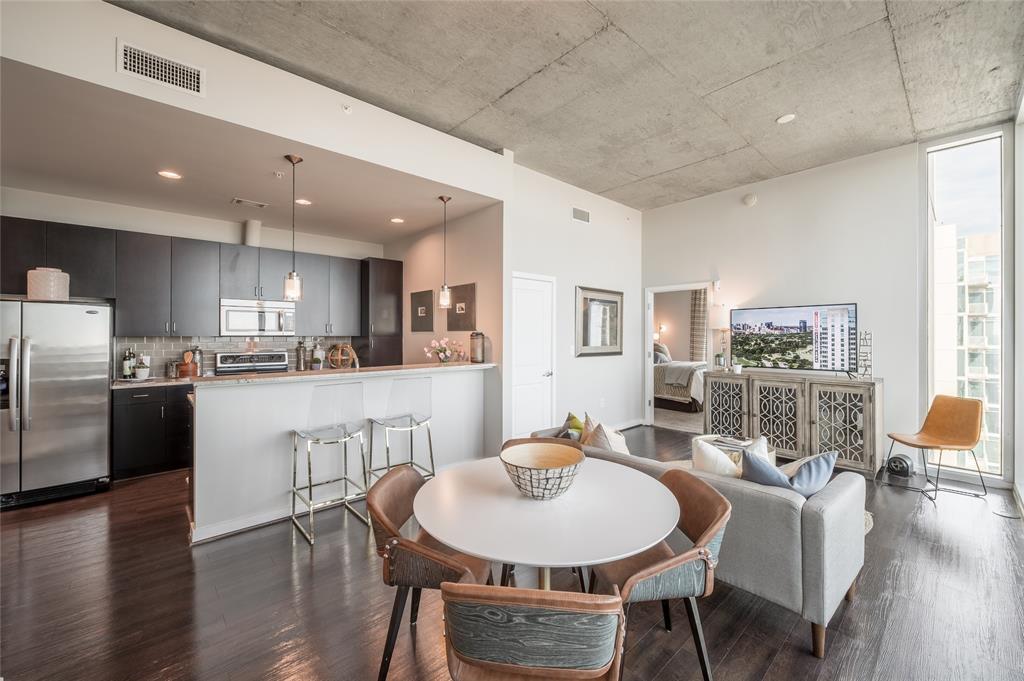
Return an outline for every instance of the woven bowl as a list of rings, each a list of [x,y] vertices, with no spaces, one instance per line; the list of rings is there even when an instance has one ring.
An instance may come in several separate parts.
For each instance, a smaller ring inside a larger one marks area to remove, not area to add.
[[[571,446],[551,443],[525,443],[511,446],[501,452],[500,459],[511,481],[524,496],[539,500],[548,500],[556,498],[568,490],[574,480],[579,466],[585,458],[583,452]]]

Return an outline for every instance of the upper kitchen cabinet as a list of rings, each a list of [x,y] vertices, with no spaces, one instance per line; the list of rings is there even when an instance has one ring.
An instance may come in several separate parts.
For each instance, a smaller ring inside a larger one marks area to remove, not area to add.
[[[124,231],[118,231],[116,235],[116,285],[115,336],[161,336],[170,334],[171,320],[171,264],[172,242],[171,237]]]
[[[30,269],[46,265],[46,226],[44,222],[29,219],[4,216],[0,219],[0,294],[27,294],[26,272]]]
[[[76,297],[115,298],[115,276],[116,230],[52,222],[46,224],[46,266],[59,268],[70,275],[70,295]]]
[[[300,275],[302,283],[302,299],[296,302],[296,336],[322,336],[331,335],[330,322],[330,257],[303,253],[296,253],[296,270]],[[283,288],[283,279],[280,283]]]
[[[259,248],[259,298],[266,300],[283,300],[285,279],[287,275],[293,268],[292,252],[274,249]],[[305,283],[303,288],[305,292]]]
[[[360,261],[348,258],[332,257],[330,261],[330,327],[332,336],[358,336],[361,332],[360,322],[361,318],[361,300]]]
[[[367,258],[362,261],[362,336],[389,336],[402,334],[402,314],[403,262],[379,258]]]
[[[220,244],[219,297],[229,299],[259,299],[260,270],[260,248],[242,245]]]
[[[221,243],[181,238],[173,238],[171,245],[171,335],[192,336],[219,336],[219,301],[217,293],[220,279]]]

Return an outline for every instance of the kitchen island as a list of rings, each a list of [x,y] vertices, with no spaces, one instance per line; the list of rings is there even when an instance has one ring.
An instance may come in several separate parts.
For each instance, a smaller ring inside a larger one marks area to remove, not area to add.
[[[316,384],[359,381],[363,386],[365,416],[384,416],[392,383],[396,378],[425,377],[431,378],[433,411],[431,423],[436,468],[485,455],[485,422],[490,382],[496,381],[494,364],[454,363],[445,365],[433,364],[204,377],[193,379],[194,395],[193,544],[286,518],[291,514],[291,480],[292,430],[306,428]],[[324,447],[315,452],[313,479],[337,478],[342,465],[341,447]],[[392,461],[405,461],[408,454],[408,438],[400,437],[392,442]],[[425,434],[419,433],[416,442],[417,461],[426,461]],[[383,465],[383,437],[375,438],[374,466]],[[350,446],[350,464],[358,471],[357,447]]]

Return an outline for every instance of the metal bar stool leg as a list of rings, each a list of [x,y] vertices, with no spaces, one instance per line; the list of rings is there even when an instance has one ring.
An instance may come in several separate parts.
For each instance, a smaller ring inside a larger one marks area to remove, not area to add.
[[[294,524],[296,520],[296,497],[297,475],[297,434],[293,432],[292,463],[291,505],[291,518]]]
[[[386,472],[388,472],[392,469],[390,454],[390,429],[386,427],[384,429],[385,442],[386,464]]]
[[[429,420],[425,424],[428,443],[429,466],[430,470],[430,475],[432,478],[435,474],[435,469],[434,454],[432,442],[432,434]]]
[[[308,538],[311,545],[314,543],[314,511],[312,465],[312,458],[311,454],[312,450],[312,442],[307,440],[307,483],[309,507],[309,534]]]

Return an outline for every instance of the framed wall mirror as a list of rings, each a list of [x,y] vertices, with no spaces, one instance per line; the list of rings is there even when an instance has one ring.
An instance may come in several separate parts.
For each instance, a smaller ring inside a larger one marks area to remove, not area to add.
[[[576,356],[622,355],[622,312],[623,292],[576,286]]]

